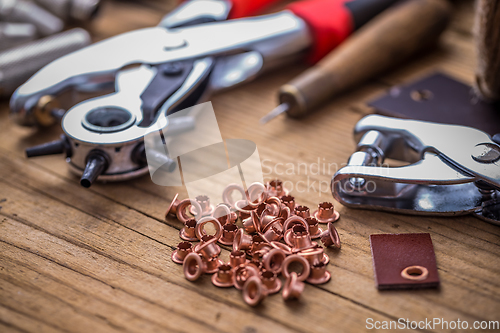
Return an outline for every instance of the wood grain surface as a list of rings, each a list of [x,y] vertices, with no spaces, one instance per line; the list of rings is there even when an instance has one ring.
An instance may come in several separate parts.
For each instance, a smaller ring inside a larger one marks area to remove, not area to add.
[[[185,189],[155,186],[147,176],[125,183],[96,184],[89,189],[82,189],[60,155],[28,160],[24,157],[24,148],[57,138],[61,131],[58,126],[42,130],[17,127],[8,120],[8,101],[1,101],[0,110],[0,332],[365,332],[367,317],[379,321],[406,319],[417,321],[435,318],[473,322],[500,321],[500,228],[469,216],[454,218],[421,217],[348,209],[334,202],[342,217],[336,224],[342,243],[342,251],[326,250],[331,259],[328,269],[333,275],[330,283],[319,286],[307,285],[300,301],[285,303],[280,295],[270,296],[257,308],[246,306],[238,290],[215,288],[207,275],[193,284],[184,278],[181,266],[172,262],[169,256],[179,241],[181,223],[174,219],[164,220],[165,210],[176,192],[185,197]],[[311,117],[301,120],[277,119],[265,126],[260,126],[257,120],[275,106],[278,87],[305,70],[305,65],[299,64],[269,73],[248,84],[214,96],[212,100],[223,137],[251,139],[257,144],[267,178],[279,177],[290,184],[301,184],[293,193],[299,202],[313,208],[321,201],[333,201],[327,186],[336,167],[345,163],[355,147],[351,131],[356,122],[371,110],[364,103],[382,93],[392,84],[406,82],[437,70],[445,72],[466,83],[472,83],[474,78],[475,56],[471,32],[473,5],[469,0],[455,3],[454,18],[437,49],[328,103]],[[411,291],[379,291],[375,288],[369,242],[369,234],[429,232],[433,240],[441,283],[440,289]],[[163,14],[174,6],[173,1],[110,1],[105,2],[100,17],[89,27],[97,40],[126,31],[157,24]],[[300,162],[309,165],[319,162],[327,167],[322,171],[298,169]],[[224,248],[222,258],[228,260],[228,251]]]

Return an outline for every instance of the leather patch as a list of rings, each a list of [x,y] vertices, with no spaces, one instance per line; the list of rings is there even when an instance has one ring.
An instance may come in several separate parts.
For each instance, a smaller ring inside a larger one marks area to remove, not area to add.
[[[440,284],[436,263],[435,255],[430,234],[426,233],[409,233],[407,234],[380,234],[370,235],[370,240],[376,284],[378,289],[382,290],[387,289],[407,289],[436,287]]]
[[[500,132],[500,104],[489,104],[481,101],[473,96],[471,87],[441,73],[437,73],[406,85],[391,88],[388,94],[367,104],[377,109],[377,113],[389,116],[396,117],[473,127],[492,135]]]

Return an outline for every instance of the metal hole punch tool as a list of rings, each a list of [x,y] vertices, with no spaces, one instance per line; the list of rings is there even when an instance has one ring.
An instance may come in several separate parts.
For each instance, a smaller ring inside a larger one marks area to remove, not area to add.
[[[334,198],[348,207],[379,210],[406,214],[452,216],[471,214],[494,224],[500,225],[500,199],[498,195],[500,188],[500,141],[479,130],[468,127],[394,118],[376,115],[369,115],[360,120],[355,127],[354,135],[358,143],[356,152],[351,155],[347,165],[341,169],[333,176],[331,186]],[[410,163],[400,167],[384,167],[383,162],[388,158]]]
[[[365,6],[363,1],[327,0],[302,1],[279,13],[241,19],[226,19],[252,15],[256,10],[276,0],[238,0],[224,1],[208,0],[204,1],[187,1],[161,21],[159,26],[125,33],[97,43],[61,58],[47,65],[16,90],[10,101],[12,117],[19,124],[28,126],[52,123],[50,119],[62,114],[57,102],[59,96],[69,90],[97,93],[115,85],[114,93],[83,101],[67,111],[61,123],[66,137],[42,149],[28,150],[28,156],[38,156],[55,152],[66,153],[71,171],[84,176],[80,183],[87,188],[96,179],[107,181],[129,179],[147,173],[144,155],[144,134],[172,127],[166,116],[205,101],[210,94],[250,80],[264,71],[304,57],[308,51],[325,54],[349,35],[353,29],[350,16],[356,14],[373,17],[396,0],[367,1]],[[188,122],[181,122],[184,129],[189,129]]]

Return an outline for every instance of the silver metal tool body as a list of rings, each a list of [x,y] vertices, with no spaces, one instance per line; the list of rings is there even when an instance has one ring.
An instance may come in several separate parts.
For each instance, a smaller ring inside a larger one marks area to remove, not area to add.
[[[4,50],[33,40],[37,38],[37,33],[36,28],[33,24],[27,23],[16,23],[0,22],[0,50]]]
[[[18,86],[27,80],[32,75],[49,63],[68,53],[82,48],[90,44],[91,40],[89,34],[84,30],[80,28],[75,28],[58,34],[41,39],[29,42],[0,52],[0,96],[7,96],[14,92]]]
[[[456,215],[473,214],[492,223],[500,224],[500,202],[498,202],[498,191],[500,187],[500,146],[492,140],[488,134],[476,129],[462,126],[439,124],[421,121],[406,120],[374,115],[370,115],[359,121],[354,132],[358,145],[358,151],[351,156],[347,166],[339,170],[332,179],[332,193],[339,202],[350,207],[390,211],[408,214],[427,215]],[[410,163],[400,167],[384,167],[383,162],[387,158]]]
[[[163,20],[161,24],[186,27],[176,28],[154,27],[126,33],[95,44],[54,61],[42,69],[13,93],[10,105],[14,120],[23,125],[35,125],[39,123],[35,112],[41,98],[45,96],[55,97],[69,89],[97,91],[104,85],[115,82],[116,88],[114,93],[79,103],[68,111],[62,121],[62,126],[71,147],[71,153],[67,159],[72,170],[81,174],[88,163],[88,154],[97,149],[106,153],[108,164],[104,171],[98,178],[102,180],[123,180],[135,177],[147,172],[147,167],[131,157],[131,152],[142,145],[144,135],[170,126],[166,116],[176,111],[205,101],[211,93],[225,89],[250,80],[267,69],[293,61],[302,56],[312,42],[306,23],[287,10],[273,15],[188,26],[191,20],[197,20],[197,15],[186,15],[190,20]],[[108,124],[104,124],[98,118],[107,113]],[[169,89],[174,89],[166,96],[160,96]],[[220,19],[224,16],[214,16],[210,20]],[[154,99],[159,100],[154,106],[150,105]],[[139,67],[123,69],[131,65]],[[190,127],[181,123],[181,128]],[[117,118],[110,122],[113,114]]]
[[[46,36],[62,31],[64,27],[64,22],[59,18],[31,1],[27,0],[0,0],[0,20],[7,22],[15,22],[30,23],[36,26],[37,30],[41,35]]]

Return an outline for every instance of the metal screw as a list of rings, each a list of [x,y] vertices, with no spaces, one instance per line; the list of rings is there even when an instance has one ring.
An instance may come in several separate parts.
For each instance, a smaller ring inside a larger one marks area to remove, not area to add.
[[[487,164],[488,163],[493,163],[499,160],[500,158],[500,148],[497,146],[493,144],[487,143],[483,143],[485,144],[480,144],[474,147],[472,155],[471,155],[474,160],[478,162]]]
[[[54,60],[60,57],[90,44],[91,40],[89,35],[84,29],[76,28],[59,34],[35,41],[1,52],[0,53],[0,95],[4,96],[9,95],[19,86],[27,80],[37,71]]]
[[[179,75],[183,72],[184,68],[184,65],[180,62],[172,62],[174,63],[169,63],[162,66],[160,70],[162,71],[163,75],[168,76],[175,76]]]

